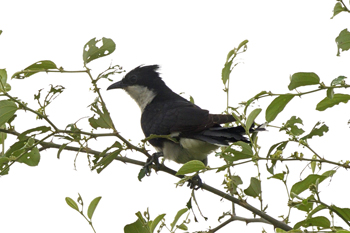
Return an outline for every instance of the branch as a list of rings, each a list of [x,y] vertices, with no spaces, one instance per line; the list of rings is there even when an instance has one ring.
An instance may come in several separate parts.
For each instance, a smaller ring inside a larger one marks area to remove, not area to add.
[[[346,11],[350,13],[350,11],[344,3],[343,0],[337,0],[340,1],[343,6],[343,7]]]
[[[261,217],[271,224],[286,231],[288,231],[292,229],[291,227],[284,223],[276,219],[275,219],[263,212],[248,204],[246,201],[240,200],[230,195],[212,187],[208,185],[204,184],[201,187],[201,188],[219,196],[238,205],[239,205],[244,208],[249,210],[255,214]],[[177,176],[175,171],[169,168],[162,164],[160,164],[159,167],[158,171],[162,171],[182,179],[182,176]]]
[[[67,146],[63,149],[65,150],[79,152],[81,152],[89,154],[97,155],[101,154],[101,152],[87,148],[82,148],[70,146]],[[145,164],[145,162],[140,161],[132,159],[125,157],[123,157],[119,156],[121,157],[117,157],[114,159],[122,162],[142,166],[146,165]],[[42,145],[44,149],[54,148],[59,149],[61,146],[62,145],[50,142],[43,142],[39,144]]]
[[[205,184],[203,184],[201,188],[219,196],[230,201],[239,205],[248,210],[261,217],[271,224],[286,231],[293,229],[286,224],[275,219],[263,212],[248,204],[247,202],[240,200],[210,186]],[[65,146],[64,150],[78,151],[98,155],[102,152],[89,149],[81,149],[77,147]],[[128,157],[117,157],[114,159],[127,163],[129,163],[141,166],[145,166],[145,162],[140,161],[127,158]],[[159,170],[177,177],[182,179],[182,176],[177,176],[176,171],[169,168],[162,164],[159,165]],[[53,143],[42,142],[41,145],[47,148],[60,148],[61,145]]]
[[[21,106],[24,110],[27,110],[35,114],[41,118],[45,119],[57,132],[58,129],[55,124],[52,123],[48,118],[48,117],[28,107],[24,104],[10,95],[6,92],[4,92],[3,95],[4,95]]]
[[[203,184],[201,188],[219,196],[223,198],[239,205],[248,210],[261,217],[276,227],[280,228],[286,231],[293,229],[286,224],[272,217],[250,205],[246,201],[240,200],[208,185]],[[89,154],[100,155],[102,152],[94,150],[88,148],[84,148],[69,146],[65,146],[64,150],[80,152],[88,153]],[[114,159],[121,161],[125,163],[129,163],[140,166],[144,166],[145,162],[140,161],[131,159],[126,157],[119,157],[119,156]],[[53,148],[59,149],[62,145],[51,142],[44,142],[36,139],[36,143],[40,144],[44,149]],[[176,171],[169,168],[162,164],[160,164],[158,170],[170,174],[179,178],[181,178],[184,176],[177,176]],[[21,134],[19,132],[13,131],[8,130],[0,129],[0,133],[1,132],[9,133],[17,136]]]
[[[215,228],[212,229],[207,232],[210,233],[214,233],[216,232],[225,226],[234,221],[242,221],[246,222],[246,224],[253,222],[260,222],[270,224],[272,224],[266,220],[262,218],[247,218],[236,216],[230,216],[232,217]]]
[[[261,160],[272,161],[282,161],[280,162],[287,161],[301,161],[314,162],[327,163],[348,169],[350,168],[350,164],[344,163],[345,164],[334,162],[329,160],[323,159],[316,159],[300,158],[302,157],[296,158],[271,158],[255,157],[257,158],[252,158],[252,159],[237,163],[234,163],[229,166],[235,166],[240,165]],[[212,170],[216,169],[218,168],[212,168]]]
[[[261,99],[267,97],[277,96],[286,95],[286,94],[300,97],[303,95],[304,95],[320,91],[329,89],[330,88],[334,88],[332,89],[339,88],[349,88],[350,86],[350,85],[334,86],[326,86],[323,84],[317,89],[305,92],[291,93],[285,93],[281,94],[273,93],[270,91],[266,93],[250,98],[248,102],[244,102],[240,104],[246,105],[246,109],[249,104],[256,100]],[[249,103],[247,106],[246,104],[249,102]]]

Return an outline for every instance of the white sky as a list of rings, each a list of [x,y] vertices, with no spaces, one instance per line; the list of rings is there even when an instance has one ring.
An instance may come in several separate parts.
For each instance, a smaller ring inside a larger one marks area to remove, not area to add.
[[[284,93],[288,91],[289,76],[296,72],[316,72],[327,85],[339,75],[349,76],[349,52],[337,57],[335,39],[341,30],[349,26],[349,15],[341,14],[334,19],[330,19],[335,1],[300,0],[292,1],[215,1],[178,1],[172,3],[160,1],[32,1],[9,1],[1,4],[0,27],[3,32],[0,38],[0,68],[6,68],[9,76],[39,60],[51,60],[67,70],[79,70],[83,68],[82,53],[84,44],[94,37],[105,37],[113,39],[116,44],[116,52],[89,65],[95,75],[107,68],[112,63],[122,65],[127,71],[141,64],[160,64],[163,79],[177,93],[183,92],[194,97],[196,104],[215,113],[220,113],[226,106],[226,97],[222,91],[221,72],[227,53],[245,39],[249,40],[247,52],[239,57],[241,64],[236,67],[231,78],[230,104],[234,106],[263,90]],[[41,162],[37,168],[19,164],[12,166],[9,175],[1,178],[1,195],[2,201],[0,215],[2,232],[93,232],[85,221],[63,201],[66,196],[76,199],[78,191],[87,205],[94,197],[103,196],[93,218],[94,225],[97,232],[122,232],[124,226],[136,220],[135,212],[145,210],[149,207],[152,219],[165,212],[168,225],[179,209],[184,208],[190,196],[190,190],[184,187],[175,189],[176,178],[163,173],[155,174],[139,183],[137,176],[140,167],[115,162],[99,175],[89,170],[85,154],[80,154],[77,160],[77,172],[74,168],[75,153],[62,152],[60,161],[56,159],[57,149],[41,152]],[[87,107],[95,98],[89,90],[90,82],[86,75],[70,74],[39,74],[24,80],[9,80],[12,88],[11,94],[29,103],[34,108],[38,108],[32,98],[39,88],[48,88],[50,83],[63,85],[67,88],[48,110],[50,117],[61,128],[91,114]],[[303,118],[306,132],[310,130],[318,120],[325,121],[331,130],[326,137],[313,139],[311,143],[322,155],[336,161],[348,159],[347,141],[349,133],[348,121],[350,112],[347,106],[337,106],[324,112],[315,112],[315,106],[326,94],[322,93],[293,100],[284,112],[278,116],[274,124],[279,125],[293,115]],[[122,135],[137,144],[143,136],[139,123],[140,114],[137,105],[122,91],[105,91],[110,82],[102,80],[99,84],[115,123]],[[191,224],[190,232],[218,226],[217,217],[230,209],[229,203],[204,191],[196,192],[203,214],[210,219],[206,223],[197,212],[199,223]],[[269,206],[266,212],[276,218],[280,215],[287,215],[287,197],[281,182],[273,180],[263,181],[263,202]],[[341,178],[341,168],[335,176],[331,184],[325,182],[323,194],[327,203],[347,207],[342,198],[347,198]],[[266,225],[235,222],[219,232],[260,232],[263,228],[272,233],[273,227]],[[261,156],[265,156],[271,145],[287,137],[273,130],[260,134]],[[15,123],[17,131],[23,131],[30,125],[43,125],[31,114],[20,113]],[[250,178],[258,175],[253,165],[239,168],[235,171],[244,181],[243,188],[248,187]],[[222,177],[208,172],[202,178],[206,183],[222,190]],[[299,174],[306,164],[295,162],[295,173],[290,175],[291,185],[308,174]],[[102,150],[110,144],[100,140],[90,146],[97,150]],[[304,213],[293,211],[292,218],[293,224],[304,217]],[[211,154],[208,164],[214,167],[223,163]],[[139,160],[146,160],[143,155],[128,151],[126,155]],[[265,109],[272,99],[265,99],[254,105]],[[247,211],[237,208],[238,216],[252,217]],[[88,130],[86,118],[77,125]],[[257,200],[247,199],[253,206],[260,206]],[[176,170],[180,166],[172,162],[166,163]],[[266,179],[265,163],[260,168]],[[263,112],[257,121],[264,122]],[[117,81],[123,76],[117,75],[112,78]]]

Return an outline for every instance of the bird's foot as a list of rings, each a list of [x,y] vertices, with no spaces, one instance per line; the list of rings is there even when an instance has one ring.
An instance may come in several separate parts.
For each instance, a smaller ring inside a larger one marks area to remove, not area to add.
[[[188,185],[186,185],[192,189],[197,190],[203,185],[201,178],[200,179],[199,175],[196,175],[194,176],[190,179],[188,181]]]
[[[154,164],[156,166],[156,170],[158,170],[160,165],[159,162],[159,157],[163,157],[164,156],[162,152],[157,152],[152,155],[152,156],[148,158],[143,168],[145,172],[145,173],[148,177],[149,175],[150,177],[151,171],[150,165],[151,166]]]

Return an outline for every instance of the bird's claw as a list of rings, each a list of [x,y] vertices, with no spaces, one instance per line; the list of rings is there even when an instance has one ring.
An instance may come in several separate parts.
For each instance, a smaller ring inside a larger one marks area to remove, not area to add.
[[[197,190],[203,185],[201,178],[197,175],[194,176],[190,179],[188,181],[188,185],[186,185],[192,189]]]
[[[143,168],[145,172],[145,173],[148,177],[149,175],[150,177],[151,171],[150,165],[151,166],[154,164],[156,166],[156,170],[159,170],[160,165],[159,161],[159,157],[162,157],[163,155],[163,153],[161,152],[157,152],[152,155],[152,156],[148,158]]]

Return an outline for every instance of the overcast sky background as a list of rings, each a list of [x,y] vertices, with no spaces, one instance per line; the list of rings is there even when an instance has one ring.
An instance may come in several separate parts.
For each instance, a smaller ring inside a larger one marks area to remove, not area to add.
[[[226,107],[226,98],[221,80],[221,72],[228,52],[245,39],[249,40],[247,52],[238,57],[241,63],[234,69],[231,79],[230,105],[235,106],[263,90],[279,93],[288,93],[289,76],[296,72],[316,72],[327,86],[338,75],[349,76],[349,52],[336,57],[337,49],[335,39],[341,30],[349,26],[349,14],[343,13],[331,20],[332,11],[336,1],[299,0],[291,1],[215,1],[178,1],[174,2],[156,1],[22,1],[1,2],[0,29],[4,31],[0,37],[0,68],[6,68],[9,76],[40,60],[50,60],[67,70],[79,70],[83,68],[82,54],[84,44],[94,37],[105,37],[113,39],[116,44],[116,51],[110,56],[91,62],[89,66],[95,76],[112,64],[118,64],[128,71],[141,64],[160,64],[163,80],[177,93],[184,92],[194,98],[196,104],[215,113],[221,113]],[[140,167],[114,162],[98,176],[95,172],[90,172],[85,154],[79,154],[74,170],[75,153],[63,152],[60,161],[56,159],[57,149],[41,152],[41,161],[38,167],[31,167],[21,164],[12,165],[10,175],[0,178],[2,201],[0,215],[2,232],[93,232],[86,221],[76,212],[66,205],[64,198],[68,196],[76,199],[78,191],[82,196],[87,209],[89,201],[98,196],[103,196],[93,218],[94,225],[97,232],[122,232],[125,225],[136,221],[136,211],[144,212],[149,206],[151,218],[166,212],[166,220],[169,225],[177,211],[185,206],[190,197],[190,190],[184,187],[175,188],[176,178],[162,173],[154,173],[139,183],[137,176]],[[32,108],[38,109],[32,97],[41,88],[49,89],[49,84],[62,85],[67,88],[48,109],[48,113],[54,123],[63,128],[83,117],[92,115],[87,106],[92,103],[95,97],[89,89],[91,85],[88,76],[83,74],[38,74],[24,80],[10,80],[11,94],[29,103]],[[317,103],[325,97],[324,92],[293,100],[272,124],[280,125],[293,114],[303,119],[306,133],[318,122],[323,120],[331,128],[325,137],[313,139],[310,143],[324,156],[336,161],[348,159],[349,128],[347,124],[350,114],[348,106],[337,106],[324,112],[317,112],[315,108]],[[139,125],[140,111],[137,105],[122,90],[104,91],[111,83],[106,80],[99,83],[102,93],[118,130],[126,138],[136,144],[144,137]],[[196,211],[199,223],[191,224],[190,232],[218,226],[217,217],[229,209],[229,203],[209,193],[199,190],[196,195],[202,211],[209,220],[205,221]],[[280,215],[287,215],[287,197],[282,183],[274,180],[263,180],[263,203],[268,205],[267,213],[276,218]],[[341,174],[347,174],[340,168],[331,184],[325,182],[322,194],[328,204],[337,204],[341,207],[349,207]],[[242,222],[234,222],[219,232],[261,232],[263,226],[268,232],[274,231],[271,226],[259,223],[246,225]],[[271,145],[288,138],[276,130],[260,133],[261,156],[265,156]],[[23,131],[35,124],[39,126],[45,122],[36,121],[34,115],[18,111],[16,130]],[[234,173],[242,177],[244,183],[242,189],[248,187],[250,178],[258,174],[253,164],[235,168]],[[204,182],[222,190],[222,176],[211,173],[202,176]],[[306,164],[297,162],[288,166],[298,169],[290,177],[290,185],[307,176],[307,173],[299,174]],[[89,146],[101,151],[114,140],[99,140]],[[304,217],[304,213],[292,210],[292,225]],[[266,98],[253,105],[265,109],[273,98]],[[208,165],[215,167],[223,163],[211,154]],[[143,155],[129,151],[125,155],[141,160],[146,160]],[[237,207],[237,216],[253,217],[246,211]],[[77,124],[88,132],[87,118]],[[265,163],[260,163],[260,170],[266,179]],[[175,169],[180,168],[177,164],[167,161],[167,165]],[[259,207],[258,200],[248,199],[252,205]],[[264,110],[256,121],[262,123],[264,119]],[[118,82],[123,75],[114,75],[113,79]],[[327,170],[325,165],[321,173]]]

